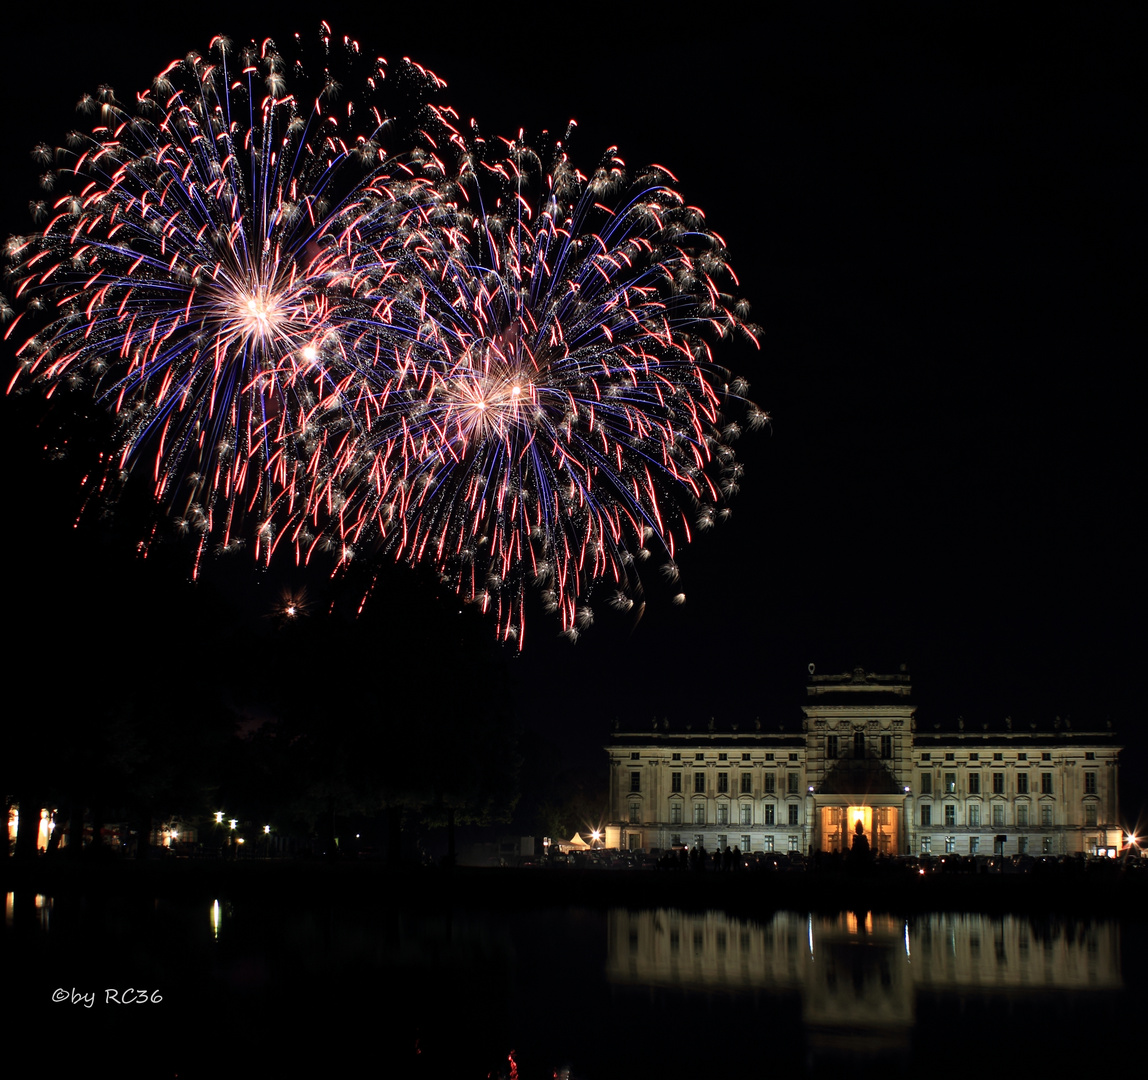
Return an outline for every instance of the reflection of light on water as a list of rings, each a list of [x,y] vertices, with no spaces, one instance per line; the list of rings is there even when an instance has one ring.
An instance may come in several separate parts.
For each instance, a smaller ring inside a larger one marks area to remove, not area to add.
[[[1036,928],[1027,917],[938,912],[906,919],[868,912],[820,916],[780,912],[764,922],[736,919],[718,912],[695,914],[661,908],[656,911],[612,911],[608,918],[607,974],[612,981],[638,984],[763,989],[808,991],[816,976],[811,965],[815,955],[822,966],[846,949],[851,957],[875,958],[878,954],[905,967],[904,978],[913,991],[970,987],[1076,989],[1117,989],[1121,986],[1119,928],[1113,920],[1078,921],[1056,920]]]
[[[956,992],[972,1002],[1022,1001],[1035,992],[1060,994],[1062,1001],[1078,1001],[1078,992],[1114,991],[1121,988],[1119,924],[1113,921],[1056,919],[1037,923],[1026,917],[947,913],[907,918],[872,912],[819,915],[780,912],[765,921],[737,919],[719,912],[690,913],[662,908],[655,911],[610,911],[607,920],[607,979],[614,984],[652,989],[665,986],[689,994],[733,993],[764,994],[799,1003],[804,1036],[811,1059],[827,1063],[861,1058],[903,1065],[911,1053],[919,1000],[939,1002]]]
[[[847,912],[846,919],[848,933],[855,936],[860,932],[867,934],[873,934],[873,917],[872,912],[866,912],[863,920],[859,920],[858,916],[856,912]]]
[[[46,932],[50,929],[51,915],[54,904],[53,897],[43,894],[34,894],[33,904],[36,912],[36,920],[42,930]],[[15,892],[7,892],[5,903],[5,923],[8,928],[14,927],[16,920],[16,913],[17,901]],[[27,906],[27,893],[20,902],[21,910],[26,916],[28,912]],[[25,925],[29,924],[26,917]]]
[[[222,914],[219,900],[214,900],[211,910],[211,922],[213,930],[213,936],[218,941],[222,919]]]

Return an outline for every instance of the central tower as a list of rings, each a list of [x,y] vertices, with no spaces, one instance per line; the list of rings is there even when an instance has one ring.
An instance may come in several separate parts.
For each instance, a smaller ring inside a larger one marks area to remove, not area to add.
[[[886,855],[902,854],[908,851],[908,826],[911,819],[910,799],[911,752],[915,710],[909,674],[877,675],[858,668],[841,675],[815,675],[811,664],[803,727],[806,736],[807,812],[813,850],[847,852],[859,821],[873,851]]]

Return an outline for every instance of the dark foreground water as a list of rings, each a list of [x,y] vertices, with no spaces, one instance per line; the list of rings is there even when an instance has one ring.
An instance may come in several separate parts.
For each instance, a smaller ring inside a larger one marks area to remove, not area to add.
[[[8,1062],[28,1051],[35,1076],[89,1076],[109,1065],[117,1077],[352,1076],[481,1078],[518,1075],[522,1080],[732,1076],[966,1076],[986,1069],[1054,1078],[1111,1066],[1141,1041],[1148,941],[1142,920],[1057,915],[776,911],[753,917],[668,907],[526,908],[456,900],[444,906],[405,899],[401,889],[375,894],[169,898],[68,889],[54,896],[16,888],[7,894],[2,950]]]

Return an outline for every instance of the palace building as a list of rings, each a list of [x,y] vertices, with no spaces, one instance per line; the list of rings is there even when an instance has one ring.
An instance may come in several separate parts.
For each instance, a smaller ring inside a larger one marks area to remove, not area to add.
[[[998,726],[955,724],[951,731],[938,724],[919,729],[909,674],[876,675],[859,668],[842,675],[815,675],[811,666],[803,719],[766,731],[758,720],[719,731],[712,722],[678,731],[657,720],[647,732],[614,730],[610,744],[610,819],[605,833],[606,847],[646,851],[701,843],[707,851],[737,846],[744,852],[784,851],[801,853],[847,851],[859,822],[873,851],[885,855],[925,854],[1010,855],[1117,854],[1123,841],[1118,819],[1118,746],[1113,730],[1076,730],[1059,719],[1047,730],[1006,720]]]

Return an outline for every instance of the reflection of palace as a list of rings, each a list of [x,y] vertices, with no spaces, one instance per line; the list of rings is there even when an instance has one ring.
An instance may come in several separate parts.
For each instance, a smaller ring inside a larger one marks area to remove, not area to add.
[[[737,846],[743,851],[847,851],[859,822],[874,853],[1059,854],[1087,852],[1116,854],[1122,839],[1117,820],[1117,764],[1119,749],[1112,731],[1079,731],[1058,720],[1046,730],[1005,720],[991,731],[988,724],[918,727],[908,674],[875,675],[856,668],[850,675],[811,675],[803,721],[767,731],[757,721],[717,731],[712,722],[678,731],[657,720],[649,732],[615,730],[610,745],[610,821],[606,834],[606,846],[648,850],[701,843],[708,850]]]
[[[867,982],[872,975],[884,998],[920,990],[1004,989],[1109,990],[1121,988],[1118,923],[1108,920],[1055,920],[1039,928],[1026,916],[955,913],[933,913],[907,918],[870,912],[811,915],[782,911],[763,921],[741,919],[718,912],[691,913],[673,909],[633,911],[612,908],[608,920],[607,974],[612,982],[697,989],[798,990],[813,1000],[836,996],[835,986],[846,979],[835,969],[834,956],[844,946],[862,944],[875,949],[868,956],[875,962],[860,973]],[[912,1016],[911,1002],[887,1006],[888,1016]]]
[[[1024,917],[950,913],[904,918],[869,912],[823,916],[780,912],[763,922],[737,919],[714,911],[698,914],[668,909],[632,911],[614,909],[608,917],[607,978],[615,985],[798,995],[809,1045],[817,1052],[882,1053],[906,1050],[915,1023],[918,995],[1116,991],[1121,988],[1119,927],[1111,921],[1054,921],[1040,926]]]

